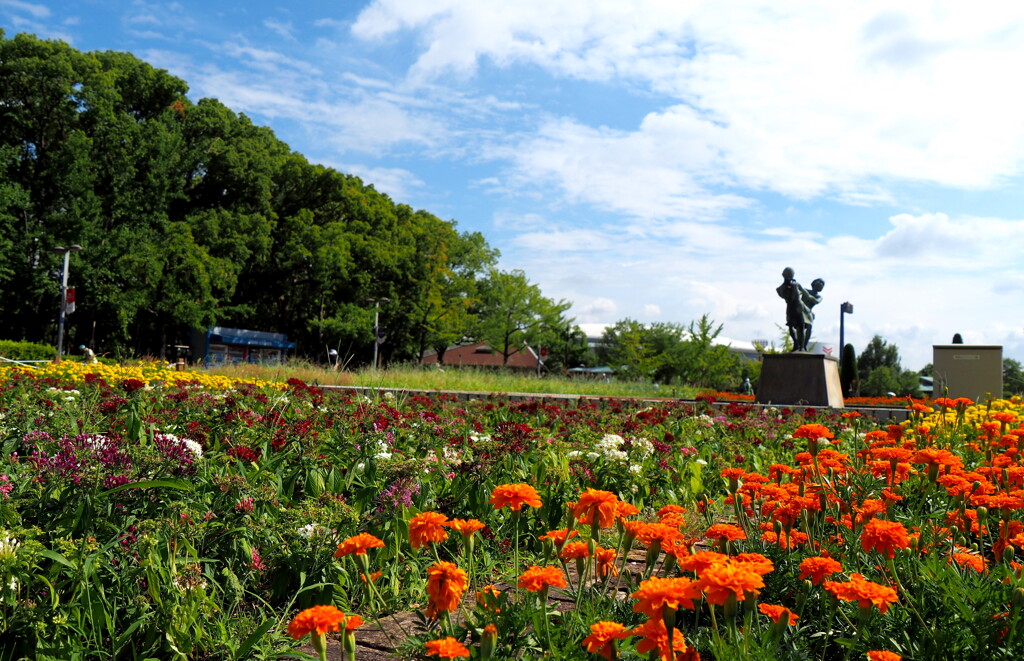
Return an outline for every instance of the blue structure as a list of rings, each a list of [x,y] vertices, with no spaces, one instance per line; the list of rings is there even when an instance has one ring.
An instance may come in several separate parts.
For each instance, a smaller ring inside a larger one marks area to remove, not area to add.
[[[283,362],[289,349],[295,349],[295,344],[287,341],[286,334],[215,326],[204,331],[194,331],[192,338],[192,355],[206,366],[211,366],[229,363],[279,363]]]

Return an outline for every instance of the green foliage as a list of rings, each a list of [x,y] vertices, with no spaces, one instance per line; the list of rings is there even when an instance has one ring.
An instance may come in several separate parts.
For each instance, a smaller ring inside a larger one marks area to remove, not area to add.
[[[0,340],[0,357],[7,358],[13,360],[52,360],[56,355],[56,348],[52,346],[23,341]]]
[[[853,395],[855,390],[854,384],[857,379],[858,372],[856,352],[852,344],[847,344],[843,347],[840,368],[840,379],[843,395],[848,396]]]
[[[50,250],[57,245],[81,244],[70,263],[71,284],[79,290],[78,308],[65,327],[71,344],[88,340],[101,353],[165,356],[167,345],[187,343],[190,330],[218,324],[287,333],[305,356],[322,355],[326,345],[358,363],[368,363],[374,347],[369,299],[390,298],[380,315],[388,337],[380,349],[385,360],[417,360],[424,350],[480,334],[480,311],[501,305],[484,297],[483,285],[498,256],[479,233],[459,233],[454,223],[396,203],[357,178],[309,162],[263,128],[214,99],[188,100],[186,83],[126,53],[82,53],[61,42],[19,35],[9,40],[0,35],[0,297],[9,338],[54,339],[58,304],[60,257]],[[558,318],[554,304],[538,298],[540,316]],[[524,327],[508,337],[513,346],[531,340]]]
[[[899,352],[897,347],[886,342],[879,335],[875,335],[860,355],[857,364],[859,378],[862,383],[866,381],[870,373],[878,367],[887,367],[892,371],[901,371]]]
[[[1003,358],[1003,380],[1004,396],[1019,395],[1024,393],[1024,369],[1019,361],[1011,358]]]
[[[657,323],[646,325],[631,319],[622,320],[606,329],[598,353],[598,358],[617,371],[618,377],[628,379],[649,379],[659,383],[683,383],[702,388],[724,389],[738,387],[744,377],[757,376],[752,370],[744,371],[740,358],[727,347],[713,342],[722,331],[722,325],[715,325],[707,314],[690,323],[688,327],[671,323]]]

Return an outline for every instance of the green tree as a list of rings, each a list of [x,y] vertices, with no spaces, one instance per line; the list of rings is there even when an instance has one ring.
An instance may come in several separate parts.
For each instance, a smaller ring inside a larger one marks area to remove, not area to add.
[[[1024,369],[1019,361],[1011,358],[1003,358],[1003,382],[1004,396],[1020,395],[1024,393]]]
[[[849,396],[854,395],[858,372],[856,352],[852,344],[846,344],[843,348],[840,369],[840,379],[842,391],[844,396]]]
[[[715,343],[723,328],[722,324],[716,325],[706,313],[699,319],[690,323],[685,333],[685,338],[680,347],[681,379],[686,383],[699,387],[721,390],[738,387],[740,380],[740,358],[727,346]]]
[[[862,383],[866,382],[869,375],[874,369],[884,366],[890,368],[891,371],[897,371],[901,369],[899,353],[897,346],[886,342],[879,335],[875,335],[858,357],[858,375]]]
[[[481,305],[478,312],[480,321],[478,338],[486,342],[503,357],[503,365],[507,365],[509,355],[527,345],[536,343],[565,325],[564,313],[572,304],[565,301],[556,302],[543,296],[538,286],[529,282],[523,270],[515,270],[508,272],[492,269],[487,277],[481,284]]]
[[[614,370],[619,377],[625,379],[653,379],[666,360],[665,345],[657,346],[653,338],[653,333],[641,322],[626,318],[606,328],[597,351],[598,358]],[[661,338],[663,343],[667,332],[663,332]],[[681,330],[678,337],[681,339]]]

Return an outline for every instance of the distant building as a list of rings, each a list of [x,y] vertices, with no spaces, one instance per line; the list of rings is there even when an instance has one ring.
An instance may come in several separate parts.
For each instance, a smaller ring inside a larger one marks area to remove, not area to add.
[[[215,326],[203,331],[192,331],[191,355],[205,366],[211,366],[229,363],[280,363],[284,361],[288,350],[295,348],[295,344],[287,341],[287,335],[278,333]]]
[[[443,358],[443,365],[454,366],[503,367],[503,354],[499,351],[495,350],[485,343],[480,342],[451,346],[445,350]],[[536,371],[541,363],[540,357],[529,346],[524,349],[515,351],[509,355],[506,367],[515,369]],[[436,351],[431,350],[425,352],[421,358],[421,363],[427,365],[438,364],[438,356]]]

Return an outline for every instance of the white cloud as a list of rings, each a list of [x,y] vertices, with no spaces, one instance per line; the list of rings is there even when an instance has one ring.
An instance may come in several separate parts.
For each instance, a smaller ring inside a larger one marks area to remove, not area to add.
[[[262,22],[264,26],[282,37],[289,40],[295,40],[295,28],[291,22],[278,21],[273,19],[266,19]]]
[[[646,304],[643,309],[644,315],[648,317],[654,317],[661,316],[662,312],[660,306],[655,304]]]
[[[20,1],[21,0],[0,0],[0,7],[5,7],[21,13],[27,14],[36,19],[45,19],[50,17],[52,13],[49,7],[44,5]]]
[[[411,32],[421,48],[409,75],[414,80],[436,79],[448,72],[471,76],[483,60],[502,67],[528,63],[547,69],[553,76],[639,86],[684,102],[649,115],[632,133],[612,133],[561,120],[522,142],[521,170],[533,165],[555,175],[569,200],[587,201],[621,212],[645,215],[711,215],[741,205],[745,196],[712,195],[711,184],[774,191],[800,199],[828,195],[851,204],[870,204],[891,199],[887,181],[917,181],[964,188],[990,187],[1019,172],[1024,161],[1024,93],[1007,83],[1008,63],[1024,60],[1024,4],[1001,3],[998,11],[983,11],[969,3],[911,2],[894,9],[889,2],[832,3],[792,0],[786,3],[755,1],[730,3],[727,12],[720,3],[647,2],[642,10],[622,2],[522,0],[514,4],[451,0],[375,0],[354,22],[351,33],[364,40],[382,40]],[[639,210],[602,194],[611,179],[627,180],[638,159],[609,159],[586,169],[579,163],[619,153],[653,156],[642,180],[667,190]],[[584,154],[573,158],[559,153],[575,147]]]

